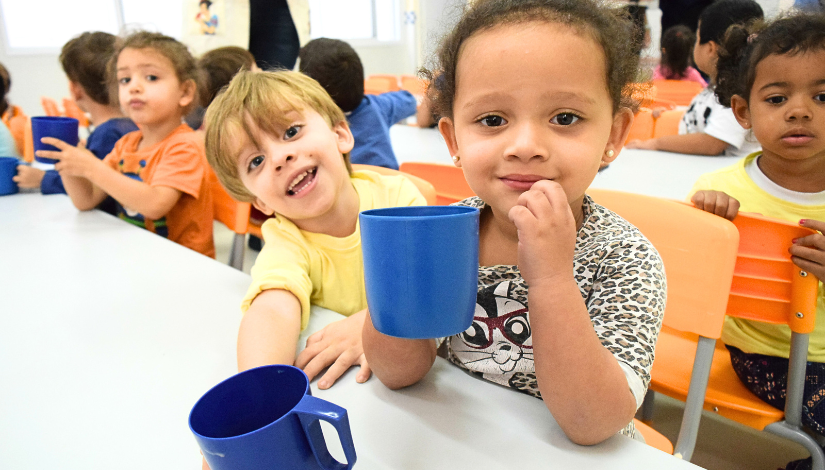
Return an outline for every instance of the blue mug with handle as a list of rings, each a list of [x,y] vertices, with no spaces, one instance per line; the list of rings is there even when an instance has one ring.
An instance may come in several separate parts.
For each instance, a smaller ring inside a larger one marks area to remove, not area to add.
[[[411,206],[363,211],[359,216],[366,294],[370,317],[377,331],[390,336],[412,339],[439,338],[461,333],[472,325],[476,302],[478,278],[479,212],[477,208],[462,206]]]
[[[17,166],[21,163],[19,159],[15,157],[0,156],[0,195],[16,194],[19,190],[18,185],[13,181],[13,177],[17,175]]]
[[[311,396],[308,377],[301,369],[287,365],[268,365],[238,373],[212,388],[194,405],[189,417],[189,425],[211,470],[244,470],[311,469],[338,470],[351,469],[356,460],[356,456],[346,410],[329,402]],[[320,420],[328,421],[337,430],[348,463],[339,463],[329,452],[321,429]]]
[[[58,151],[59,149],[51,145],[41,142],[42,137],[51,137],[56,138],[72,146],[77,146],[79,142],[79,121],[74,118],[54,116],[39,116],[31,118],[33,142],[35,152],[42,150],[54,151]],[[42,163],[55,164],[59,160],[43,157],[39,157],[35,155],[35,160]]]

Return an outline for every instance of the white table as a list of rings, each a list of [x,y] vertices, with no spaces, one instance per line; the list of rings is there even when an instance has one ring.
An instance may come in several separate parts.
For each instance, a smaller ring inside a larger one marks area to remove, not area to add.
[[[187,423],[189,410],[204,392],[236,371],[235,343],[239,321],[238,305],[251,279],[245,274],[99,212],[78,213],[66,197],[24,194],[0,197],[0,398],[0,470],[188,469],[200,468],[200,457]],[[571,443],[562,433],[541,401],[476,379],[440,359],[423,381],[402,391],[390,391],[376,379],[357,385],[352,369],[330,390],[320,391],[313,384],[313,393],[348,409],[358,456],[357,470],[462,468],[510,469],[533,464],[534,468],[687,469],[696,467],[626,437],[616,436],[597,446],[583,447]],[[314,306],[308,333],[342,317]]]
[[[610,166],[598,174],[591,186],[595,188],[618,190],[680,200],[684,199],[696,181],[702,174],[733,164],[743,157],[702,156],[634,149],[624,149]],[[453,165],[445,143],[437,129],[402,125],[393,125],[390,131],[394,151],[399,162],[426,162]]]

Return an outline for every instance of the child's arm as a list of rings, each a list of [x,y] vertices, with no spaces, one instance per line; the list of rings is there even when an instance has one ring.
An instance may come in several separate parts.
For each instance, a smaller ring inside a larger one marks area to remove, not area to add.
[[[40,189],[44,177],[46,173],[42,170],[26,165],[17,165],[17,175],[13,176],[13,181],[17,183],[20,188],[31,189]]]
[[[364,323],[362,338],[363,350],[373,372],[384,385],[393,390],[401,388],[414,384],[423,378],[431,368],[435,360],[437,348],[433,339],[416,340],[392,337],[382,334],[375,329],[367,313],[367,319]]]
[[[262,292],[254,299],[242,319],[238,336],[237,353],[239,371],[270,364],[282,364],[293,365],[295,358],[295,353],[301,326],[301,305],[297,297],[289,291],[281,289],[270,289]]]
[[[627,143],[624,147],[629,148],[663,151],[688,154],[715,156],[720,155],[726,150],[729,144],[726,142],[704,133],[691,133],[693,134],[675,135],[671,135],[645,140],[634,140]]]
[[[809,219],[803,219],[798,223],[802,226],[818,231],[819,233],[812,234],[795,240],[792,247],[789,250],[792,256],[792,261],[800,268],[812,274],[820,280],[825,279],[825,237],[822,232],[825,231],[825,222]]]
[[[538,383],[544,402],[566,435],[574,442],[585,445],[598,443],[617,433],[631,421],[636,411],[636,402],[624,373],[616,358],[602,344],[594,329],[589,313],[573,276],[573,262],[577,228],[564,191],[558,183],[543,179],[519,197],[518,204],[511,209],[510,216],[519,231],[519,268],[529,287],[528,295],[535,367]]]
[[[153,186],[131,178],[110,167],[81,145],[76,148],[55,138],[44,138],[43,142],[57,147],[61,151],[38,151],[38,156],[60,160],[55,166],[60,173],[67,191],[76,207],[81,210],[92,210],[104,200],[107,194],[111,196],[121,204],[151,219],[159,219],[165,216],[179,200],[182,191],[166,186]]]
[[[691,198],[691,202],[698,208],[707,212],[713,213],[732,221],[738,213],[740,205],[739,201],[723,192],[711,190],[700,190],[695,192]]]

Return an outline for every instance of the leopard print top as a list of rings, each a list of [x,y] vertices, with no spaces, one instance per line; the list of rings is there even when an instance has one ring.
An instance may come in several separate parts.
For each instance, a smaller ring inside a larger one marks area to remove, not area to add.
[[[631,224],[586,196],[583,203],[583,225],[578,232],[574,258],[574,276],[591,317],[592,324],[603,346],[616,357],[626,374],[634,396],[643,396],[650,382],[650,372],[654,357],[654,347],[661,327],[666,297],[666,281],[662,260],[652,244]],[[480,266],[477,302],[472,326],[463,333],[446,338],[448,359],[473,374],[541,399],[534,368],[529,313],[527,308],[528,288],[517,266]],[[456,204],[484,209],[485,203],[474,196]],[[635,429],[631,421],[620,433],[634,438]]]

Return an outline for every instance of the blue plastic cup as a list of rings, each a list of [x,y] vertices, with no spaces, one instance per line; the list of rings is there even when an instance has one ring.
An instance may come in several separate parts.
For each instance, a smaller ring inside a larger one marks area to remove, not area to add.
[[[19,190],[18,185],[13,181],[13,177],[17,174],[17,167],[20,163],[19,159],[15,157],[4,157],[0,157],[0,195],[16,194]]]
[[[64,117],[39,116],[31,118],[33,142],[35,152],[40,150],[59,151],[56,147],[42,143],[41,140],[44,137],[52,137],[63,141],[72,146],[76,146],[79,142],[78,125],[78,120],[74,118]],[[35,153],[35,158],[38,162],[52,164],[57,163],[58,160],[48,158],[38,157]]]
[[[374,327],[381,333],[396,337],[415,339],[444,337],[460,333],[471,326],[476,303],[478,273],[479,209],[463,206],[417,206],[367,210],[359,215],[367,302]]]
[[[357,461],[346,410],[329,402],[311,396],[308,377],[301,369],[285,365],[270,365],[248,370],[232,376],[209,390],[194,406],[189,417],[189,425],[211,470],[333,469],[338,470],[350,469]],[[341,440],[347,463],[342,465],[329,454],[321,428],[320,419],[333,425]]]

